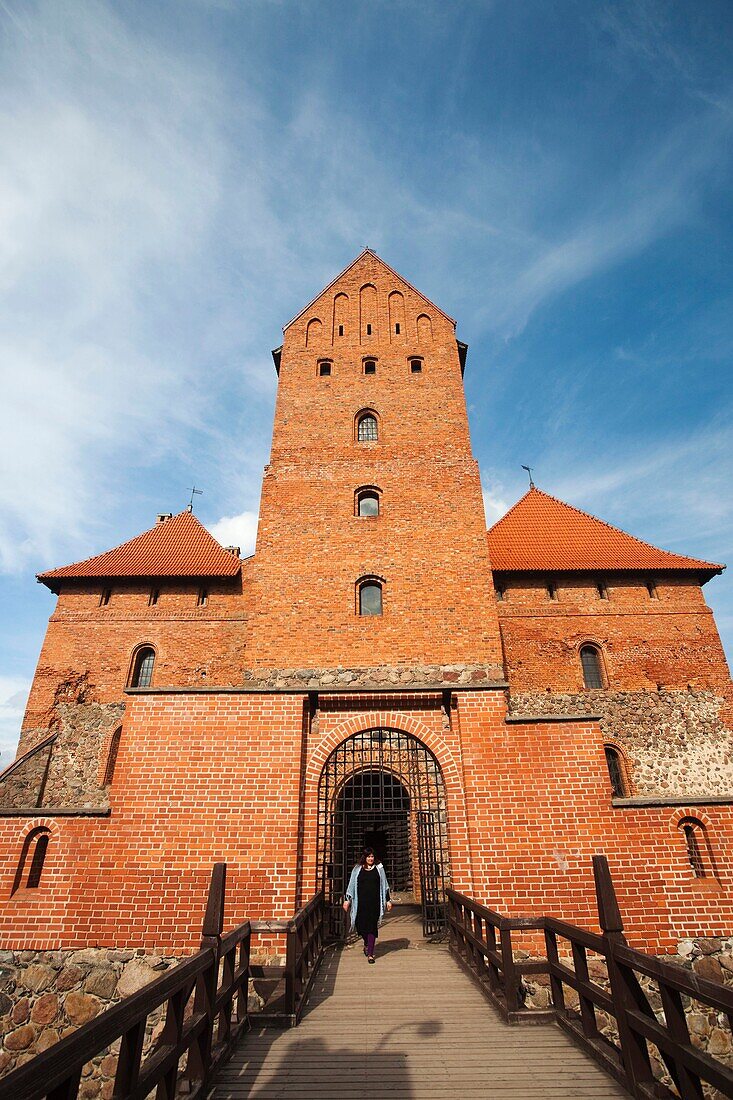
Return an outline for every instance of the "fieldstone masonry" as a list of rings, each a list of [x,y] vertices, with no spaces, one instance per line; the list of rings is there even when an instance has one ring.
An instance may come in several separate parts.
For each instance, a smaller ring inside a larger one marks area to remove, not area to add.
[[[600,715],[600,724],[604,737],[623,751],[628,761],[633,795],[680,797],[690,800],[733,794],[733,733],[721,720],[721,709],[726,702],[712,690],[662,690],[656,692],[642,691],[623,692],[610,690],[573,693],[541,693],[521,692],[511,696],[511,713],[526,715],[591,713]]]

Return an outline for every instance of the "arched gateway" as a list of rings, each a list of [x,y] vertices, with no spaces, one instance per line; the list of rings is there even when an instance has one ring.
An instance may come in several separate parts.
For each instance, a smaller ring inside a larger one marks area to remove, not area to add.
[[[331,910],[334,931],[341,926],[340,906],[351,869],[364,845],[372,846],[383,863],[394,893],[412,895],[422,906],[424,935],[435,933],[445,924],[445,887],[451,883],[445,791],[440,765],[427,747],[414,736],[396,729],[374,728],[358,732],[337,746],[324,763],[319,782],[318,807],[318,874]]]

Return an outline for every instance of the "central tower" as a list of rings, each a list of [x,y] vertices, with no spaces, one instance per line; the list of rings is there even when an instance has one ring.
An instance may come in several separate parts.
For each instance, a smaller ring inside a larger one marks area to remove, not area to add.
[[[255,562],[258,610],[251,637],[249,663],[257,667],[411,667],[445,665],[482,666],[501,679],[501,648],[491,580],[479,471],[471,452],[462,376],[466,347],[456,341],[455,322],[367,249],[285,328],[283,346],[275,354],[279,380],[270,463],[264,474]]]

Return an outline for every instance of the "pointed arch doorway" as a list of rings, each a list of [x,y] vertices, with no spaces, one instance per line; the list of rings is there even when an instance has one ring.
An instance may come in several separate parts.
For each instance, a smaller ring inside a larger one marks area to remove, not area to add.
[[[351,869],[365,846],[373,847],[384,866],[393,892],[413,898],[421,906],[424,935],[436,934],[446,925],[445,887],[451,883],[445,790],[440,765],[428,748],[415,737],[400,730],[380,727],[359,732],[342,742],[327,758],[320,776],[318,792],[318,874],[331,914],[331,930],[337,934],[342,927],[341,905]]]

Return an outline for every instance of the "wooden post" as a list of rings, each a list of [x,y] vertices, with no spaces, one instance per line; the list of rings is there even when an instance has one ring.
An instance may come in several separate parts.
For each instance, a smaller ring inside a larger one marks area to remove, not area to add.
[[[501,951],[505,1001],[508,1012],[517,1011],[521,1006],[519,983],[520,979],[517,974],[513,957],[513,950],[511,929],[500,926],[500,945]]]
[[[215,863],[212,873],[202,931],[202,946],[214,946],[207,941],[214,939],[218,942],[223,930],[226,887],[226,878],[227,866],[225,862]]]
[[[635,975],[628,976],[614,958],[614,946],[626,944],[620,910],[607,859],[604,855],[597,855],[592,858],[599,919],[606,950],[606,959],[614,1012],[618,1029],[622,1061],[627,1077],[627,1083],[634,1097],[646,1095],[640,1090],[654,1081],[647,1045],[643,1037],[635,1032],[628,1022],[627,1007],[634,1007],[632,991],[629,987],[629,980],[636,982]]]
[[[189,1051],[188,1064],[188,1079],[206,1082],[210,1073],[219,967],[221,934],[223,930],[226,884],[226,863],[221,862],[214,865],[211,878],[202,930],[201,949],[209,948],[212,954],[211,963],[197,979],[194,1001],[194,1013],[203,1012],[206,1016],[206,1024]]]

